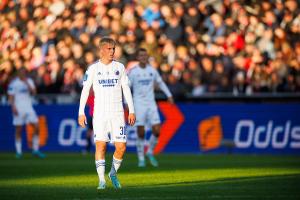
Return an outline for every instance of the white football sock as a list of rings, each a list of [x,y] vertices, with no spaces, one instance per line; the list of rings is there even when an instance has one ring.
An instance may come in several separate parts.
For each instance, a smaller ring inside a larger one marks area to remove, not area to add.
[[[158,141],[158,137],[157,137],[152,134],[150,137],[149,142],[149,147],[147,153],[147,154],[151,154],[152,156],[153,152],[153,151]]]
[[[22,154],[22,140],[20,139],[15,139],[15,143],[16,153],[18,154]]]
[[[137,139],[136,143],[137,151],[138,158],[140,161],[144,161],[145,160],[144,155],[144,139],[138,138]]]
[[[37,135],[33,135],[32,142],[32,147],[33,151],[38,151],[39,149],[39,136]]]
[[[104,178],[105,170],[105,160],[96,160],[95,162],[96,166],[97,174],[98,172],[99,181],[101,182],[105,182],[105,176]]]
[[[120,167],[120,166],[122,162],[122,160],[121,159],[117,159],[113,156],[112,166],[111,169],[110,174],[112,175],[116,175],[117,172]]]

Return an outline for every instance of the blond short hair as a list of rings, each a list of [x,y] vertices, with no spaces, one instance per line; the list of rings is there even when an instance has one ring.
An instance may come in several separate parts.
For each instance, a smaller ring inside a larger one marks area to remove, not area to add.
[[[104,44],[111,44],[115,46],[116,45],[116,41],[113,39],[109,37],[104,37],[100,40],[99,45],[100,49]]]

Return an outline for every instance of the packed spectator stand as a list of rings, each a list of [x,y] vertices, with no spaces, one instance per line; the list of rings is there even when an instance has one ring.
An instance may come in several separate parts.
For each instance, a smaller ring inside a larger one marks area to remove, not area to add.
[[[300,2],[296,0],[196,0],[76,0],[1,0],[0,8],[0,95],[6,94],[7,85],[14,76],[16,71],[23,66],[27,68],[36,84],[39,94],[59,94],[78,95],[81,89],[82,78],[86,68],[98,58],[97,51],[99,40],[104,36],[110,36],[118,42],[115,59],[123,63],[129,68],[135,65],[135,52],[140,47],[146,48],[151,56],[150,63],[158,70],[176,98],[183,96],[198,97],[207,94],[222,94],[226,93],[236,95],[242,94],[251,95],[262,93],[293,93],[300,92]]]

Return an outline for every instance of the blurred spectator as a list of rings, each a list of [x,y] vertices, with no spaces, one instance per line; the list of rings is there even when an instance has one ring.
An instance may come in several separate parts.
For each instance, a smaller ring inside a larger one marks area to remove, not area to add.
[[[252,93],[251,88],[247,83],[245,78],[245,74],[241,71],[237,73],[234,80],[233,89],[233,94],[236,95],[242,94],[246,94],[248,95]]]
[[[143,13],[142,18],[147,22],[148,26],[150,26],[156,29],[163,26],[164,25],[164,21],[161,16],[160,11],[160,5],[158,3],[154,2],[153,2],[145,9]]]
[[[192,93],[191,93],[193,97],[198,97],[204,94],[205,92],[205,87],[201,84],[201,80],[196,78],[195,78],[191,81],[193,82],[193,86]]]
[[[300,60],[300,16],[299,1],[295,0],[258,1],[252,0],[230,1],[193,0],[195,1],[135,0],[76,1],[72,0],[53,0],[37,1],[20,0],[16,1],[1,1],[0,6],[0,94],[5,93],[8,81],[12,79],[16,71],[23,66],[27,68],[36,84],[39,93],[62,93],[73,94],[78,93],[84,70],[99,57],[96,52],[100,38],[104,36],[114,37],[119,43],[116,49],[116,59],[129,64],[135,61],[136,48],[145,47],[150,55],[150,61],[161,73],[163,78],[169,85],[174,94],[175,98],[190,93],[195,96],[207,93],[225,92],[237,94],[245,93],[250,94],[264,92],[299,92]]]
[[[178,45],[179,44],[182,42],[183,30],[183,29],[180,23],[180,19],[178,17],[174,16],[169,19],[168,24],[165,30],[165,34],[167,38],[171,40],[173,43]]]

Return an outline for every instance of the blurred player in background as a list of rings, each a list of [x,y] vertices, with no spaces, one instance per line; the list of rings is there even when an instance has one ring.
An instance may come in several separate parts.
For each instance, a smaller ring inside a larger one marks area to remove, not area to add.
[[[34,155],[44,159],[45,155],[39,151],[38,120],[37,114],[33,108],[31,96],[36,94],[36,89],[33,80],[27,77],[27,70],[23,67],[18,70],[18,76],[10,82],[8,88],[9,102],[10,102],[13,115],[13,124],[15,127],[15,138],[16,158],[22,158],[22,139],[21,141],[22,127],[25,125],[30,124],[34,128],[34,132],[32,140],[32,150],[33,155]]]
[[[113,155],[113,159],[111,169],[108,176],[112,183],[116,189],[122,188],[116,174],[121,164],[126,148],[126,143],[127,137],[126,135],[123,104],[122,91],[129,108],[128,123],[132,126],[135,122],[135,117],[132,97],[129,85],[129,81],[123,64],[113,60],[115,51],[116,42],[112,39],[107,37],[104,37],[100,40],[99,49],[100,60],[89,66],[84,76],[83,88],[81,94],[79,111],[78,122],[84,128],[87,122],[84,110],[91,86],[93,86],[94,96],[94,105],[93,124],[95,147],[96,145],[95,159],[96,167],[99,179],[99,185],[97,189],[105,189],[106,185],[104,176],[105,170],[105,157],[107,142],[112,142],[115,146],[115,151]]]
[[[139,167],[145,167],[144,145],[145,141],[145,126],[147,123],[152,125],[152,133],[150,137],[148,150],[146,154],[151,164],[156,167],[159,165],[156,159],[153,155],[153,151],[157,143],[160,132],[160,119],[154,92],[155,86],[157,86],[164,92],[167,97],[169,102],[174,103],[173,97],[168,88],[157,71],[152,66],[148,64],[148,54],[145,48],[140,48],[137,52],[137,59],[139,62],[139,64],[131,69],[128,76],[129,76],[130,82],[132,89],[137,121],[136,120],[137,132],[138,136],[136,146],[137,144],[138,164]]]

